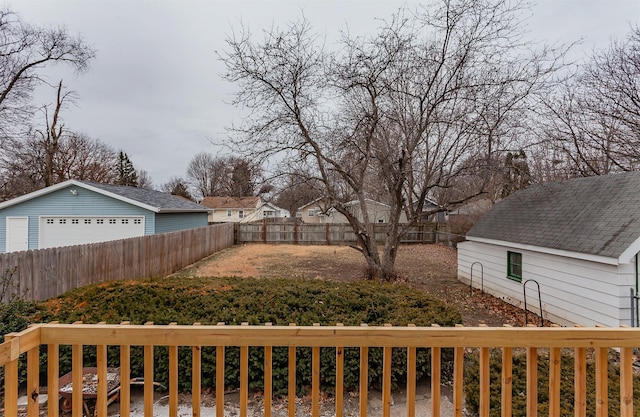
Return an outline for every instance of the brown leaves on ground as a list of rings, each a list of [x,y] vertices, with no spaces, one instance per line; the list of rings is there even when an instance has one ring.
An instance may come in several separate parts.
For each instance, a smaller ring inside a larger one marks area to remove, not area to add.
[[[344,246],[265,245],[255,244],[232,247],[222,251],[197,264],[192,272],[198,277],[213,276],[217,277],[230,276],[240,277],[325,279],[344,281],[351,281],[364,278],[366,265],[362,254],[353,248]],[[506,323],[515,326],[525,326],[525,314],[523,310],[490,295],[476,290],[470,291],[469,286],[457,280],[457,250],[442,245],[432,244],[430,245],[405,245],[400,247],[396,264],[396,269],[403,282],[421,289],[458,308],[463,316],[463,324],[467,326],[476,326],[482,322],[490,326],[501,326]],[[529,322],[539,323],[539,318],[529,314]]]

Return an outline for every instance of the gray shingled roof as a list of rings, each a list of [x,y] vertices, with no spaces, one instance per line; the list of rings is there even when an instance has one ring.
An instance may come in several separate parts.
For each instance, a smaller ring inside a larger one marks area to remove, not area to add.
[[[640,237],[640,172],[631,172],[601,176],[573,179],[560,182],[533,186],[512,195],[498,203],[473,226],[466,236],[505,241],[588,254],[617,258],[636,240]]]
[[[168,193],[133,187],[96,183],[81,181],[83,183],[88,185],[122,197],[142,203],[156,208],[158,212],[181,212],[185,211],[194,212],[208,212],[207,208],[181,197],[175,196]]]

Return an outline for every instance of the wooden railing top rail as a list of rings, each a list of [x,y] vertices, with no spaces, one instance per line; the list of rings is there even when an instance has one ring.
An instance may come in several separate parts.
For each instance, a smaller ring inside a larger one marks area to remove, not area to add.
[[[640,328],[503,328],[356,326],[300,326],[153,325],[63,324],[34,324],[23,332],[7,334],[5,343],[0,344],[0,365],[5,368],[4,416],[18,417],[18,358],[26,352],[27,388],[28,395],[27,416],[39,416],[40,345],[48,345],[47,378],[49,392],[59,392],[59,345],[72,345],[72,369],[70,373],[74,387],[83,386],[83,345],[96,346],[98,384],[95,414],[106,417],[109,396],[107,387],[108,345],[120,345],[120,379],[130,378],[131,346],[144,346],[144,416],[154,416],[153,408],[154,346],[168,346],[169,415],[178,416],[179,346],[192,346],[192,406],[194,415],[200,415],[202,359],[200,346],[216,346],[216,363],[224,363],[225,346],[239,347],[240,415],[247,416],[249,392],[249,346],[264,346],[264,416],[271,416],[271,402],[273,395],[273,346],[289,346],[287,380],[289,416],[296,416],[296,347],[312,347],[311,375],[312,416],[319,417],[321,360],[321,347],[336,347],[335,371],[336,415],[342,416],[344,393],[345,347],[360,347],[359,388],[360,415],[366,415],[368,384],[368,347],[383,347],[382,392],[383,416],[391,417],[392,360],[394,347],[406,347],[407,391],[407,416],[414,416],[416,399],[416,347],[431,347],[431,398],[440,398],[442,348],[453,348],[453,400],[456,417],[463,417],[464,347],[479,348],[479,415],[489,416],[491,379],[490,348],[502,348],[503,361],[501,390],[501,404],[503,415],[512,415],[513,348],[526,348],[526,412],[528,416],[538,415],[538,348],[549,348],[549,415],[560,415],[561,379],[561,348],[574,348],[574,406],[576,415],[586,416],[587,399],[586,386],[587,348],[595,348],[597,417],[606,416],[608,408],[608,348],[620,348],[619,416],[634,417],[633,348],[640,346]],[[225,366],[218,366],[215,372],[216,416],[224,415]],[[81,417],[85,406],[82,389],[73,389],[70,401],[73,417]],[[120,415],[130,416],[130,392],[128,384],[121,384]],[[440,401],[432,401],[432,416],[440,416]],[[49,416],[58,417],[58,406],[48,407]]]
[[[526,328],[504,327],[499,328],[485,327],[472,328],[458,327],[327,326],[293,326],[151,325],[65,324],[37,324],[20,333],[8,335],[11,340],[19,339],[19,352],[23,353],[40,344],[72,345],[76,344],[103,345],[208,346],[257,346],[362,347],[546,347],[550,348],[559,347],[571,348],[588,347],[640,347],[640,328]],[[8,346],[0,345],[0,364],[5,363],[2,359],[7,357]]]

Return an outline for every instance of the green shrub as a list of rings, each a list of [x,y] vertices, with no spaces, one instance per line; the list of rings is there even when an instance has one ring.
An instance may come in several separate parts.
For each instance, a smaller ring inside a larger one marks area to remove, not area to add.
[[[440,325],[451,326],[461,322],[460,312],[425,294],[405,285],[363,281],[344,283],[318,280],[260,279],[203,279],[179,277],[135,282],[115,282],[84,287],[42,304],[43,312],[38,318],[44,321],[57,320],[65,324],[80,320],[86,323],[129,321],[133,324],[142,324],[149,321],[159,324],[174,322],[181,324],[215,324],[219,322],[236,325],[246,322],[254,326],[270,322],[274,325],[310,325],[361,324],[405,326],[410,323],[420,326]],[[274,391],[282,395],[287,389],[288,349],[274,346],[273,357]],[[323,390],[331,390],[335,384],[335,348],[322,348],[321,353],[321,382]],[[227,347],[225,354],[225,386],[230,388],[239,387],[239,347]],[[296,348],[298,390],[311,385],[311,348]],[[250,348],[250,387],[259,389],[263,387],[264,348]],[[205,388],[215,388],[216,363],[214,347],[204,347],[202,351],[202,383]],[[345,387],[356,388],[359,380],[359,349],[347,348],[345,352]],[[179,348],[179,382],[181,390],[189,390],[191,386],[191,348]],[[382,348],[371,348],[369,354],[369,382],[376,387],[382,382]],[[155,347],[155,380],[166,385],[168,378],[167,347]],[[392,381],[397,385],[406,381],[406,349],[394,349]],[[417,358],[417,378],[428,375],[430,368],[429,349],[420,349]],[[132,376],[142,376],[143,369],[142,347],[132,347],[131,358]],[[62,373],[70,370],[71,357],[69,347],[60,347],[60,366]],[[93,366],[95,362],[95,347],[86,347],[84,351],[84,366]],[[108,349],[110,367],[119,364],[119,347],[113,346]],[[443,369],[451,370],[452,351],[443,350]]]
[[[11,301],[5,304],[0,303],[0,343],[4,342],[5,336],[8,333],[24,331],[32,321],[34,316],[38,313],[38,307],[37,303],[29,301],[25,301],[15,297]],[[22,356],[19,361],[19,383],[26,382],[26,357]],[[0,382],[4,377],[4,366],[0,370]],[[45,359],[42,357],[41,362]]]
[[[525,417],[527,396],[526,387],[526,354],[519,354],[513,356],[512,409],[512,417]],[[560,415],[569,417],[574,415],[574,357],[563,353],[561,362]],[[467,409],[478,416],[479,408],[479,362],[477,354],[466,357],[468,363],[465,369],[465,379],[464,390]],[[501,417],[501,376],[502,362],[500,350],[492,350],[490,358],[490,417]],[[538,416],[549,416],[549,359],[547,355],[540,354],[538,358],[538,399]],[[619,367],[613,361],[609,361],[608,368],[608,389],[609,417],[618,417],[620,404],[620,382]],[[595,417],[596,404],[595,397],[595,364],[592,360],[587,365],[587,417]],[[637,394],[640,390],[640,376],[636,375],[634,379],[634,409],[640,410],[640,398]]]

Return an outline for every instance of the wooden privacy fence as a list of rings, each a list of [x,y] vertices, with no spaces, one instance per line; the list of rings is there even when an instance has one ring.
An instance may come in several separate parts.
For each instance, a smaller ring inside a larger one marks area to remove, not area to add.
[[[349,224],[311,224],[289,223],[275,223],[266,222],[240,223],[236,224],[236,243],[273,243],[339,245],[356,244],[356,238],[352,228]],[[454,241],[458,237],[450,233],[442,226],[438,226],[441,230],[436,230],[436,224],[421,224],[411,228],[409,232],[401,239],[401,243],[434,243],[440,241],[445,242]],[[388,225],[384,224],[373,224],[376,240],[382,243],[385,238]]]
[[[168,275],[217,251],[233,245],[234,233],[232,224],[222,224],[199,228],[100,243],[0,254],[0,274],[15,270],[10,278],[12,283],[5,294],[5,299],[14,294],[28,300],[42,300],[57,296],[75,288],[91,284],[115,280],[148,278]]]
[[[288,416],[296,416],[296,348],[303,347],[312,348],[311,416],[318,417],[320,400],[321,348],[335,348],[335,415],[343,416],[344,392],[343,376],[345,348],[358,348],[360,357],[359,376],[360,417],[366,417],[368,397],[368,354],[370,348],[378,347],[383,349],[382,380],[382,415],[388,417],[391,413],[391,365],[393,349],[406,349],[407,395],[407,417],[414,417],[416,398],[416,348],[431,348],[431,381],[432,417],[440,417],[442,349],[453,348],[453,404],[455,417],[462,417],[465,349],[479,348],[479,415],[485,417],[490,414],[490,347],[502,349],[501,406],[502,416],[511,416],[514,349],[526,349],[526,392],[517,395],[526,395],[526,416],[538,416],[538,348],[547,348],[549,360],[549,416],[560,416],[561,348],[573,348],[575,368],[574,391],[575,417],[586,416],[586,352],[594,352],[596,366],[596,387],[595,416],[602,417],[609,415],[607,355],[610,348],[620,349],[620,395],[619,416],[634,417],[633,390],[633,348],[640,344],[640,329],[630,328],[455,328],[423,327],[272,326],[128,325],[37,324],[20,333],[8,334],[0,348],[0,366],[4,366],[4,417],[17,417],[19,355],[26,354],[26,372],[27,416],[38,416],[41,372],[47,381],[49,397],[48,417],[59,416],[55,396],[59,389],[59,351],[61,346],[70,344],[72,353],[72,412],[74,417],[83,416],[83,346],[95,346],[98,378],[96,416],[107,416],[107,367],[120,366],[120,416],[130,416],[130,346],[143,346],[144,376],[144,415],[154,416],[153,388],[154,365],[168,370],[169,416],[176,417],[178,412],[179,346],[191,347],[192,362],[190,374],[193,416],[201,416],[202,347],[214,346],[216,363],[225,365],[225,348],[239,347],[239,400],[240,416],[247,416],[249,396],[249,346],[264,349],[264,416],[272,416],[273,378],[286,379],[288,384]],[[225,366],[216,366],[215,375],[216,416],[224,416]],[[288,373],[277,376],[272,373],[273,347],[288,347]],[[160,346],[168,348],[168,364],[154,362],[154,348]],[[107,345],[120,347],[117,363],[107,363]],[[47,349],[46,369],[40,369],[42,345]]]

